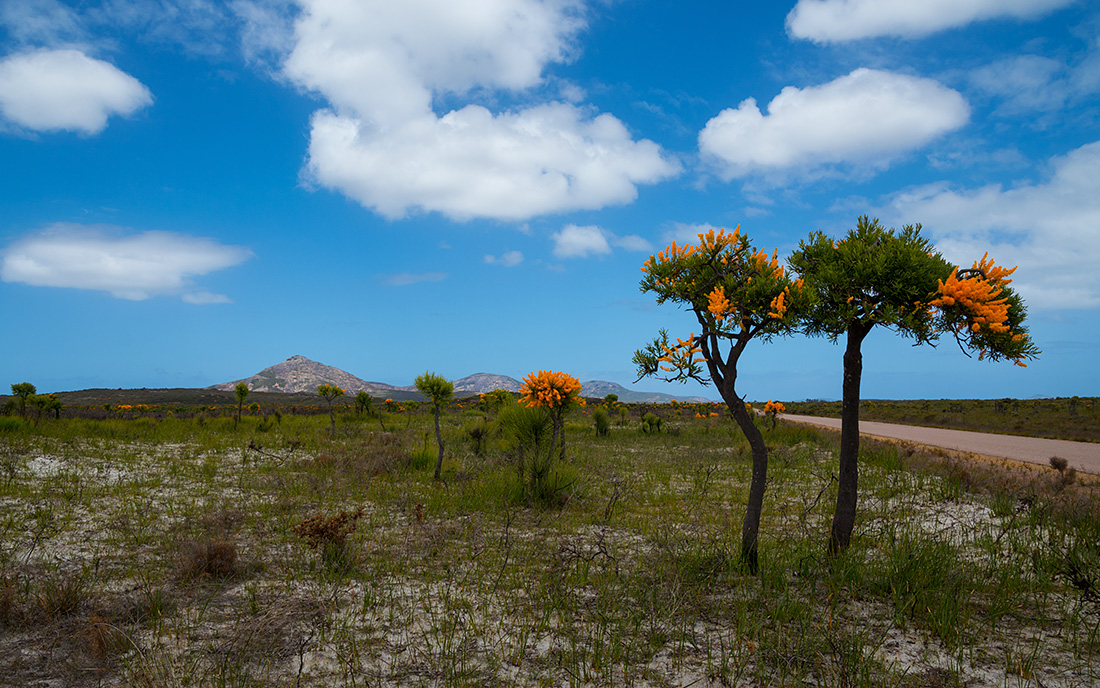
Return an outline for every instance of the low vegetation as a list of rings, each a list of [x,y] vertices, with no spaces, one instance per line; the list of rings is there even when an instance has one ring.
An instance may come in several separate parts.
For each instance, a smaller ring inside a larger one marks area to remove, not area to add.
[[[969,400],[946,399],[932,400],[863,400],[860,404],[860,417],[865,420],[1057,439],[1094,442],[1100,442],[1100,397],[1070,397],[1019,400],[1010,398]],[[811,400],[787,403],[787,413],[830,417],[840,417],[841,402]]]
[[[634,406],[595,400],[562,416],[569,452],[536,468],[522,433],[500,429],[518,403],[487,404],[476,398],[445,404],[439,426],[448,447],[439,481],[434,480],[434,413],[430,405],[378,404],[369,414],[338,405],[334,432],[325,405],[310,414],[269,408],[237,418],[235,403],[220,412],[111,411],[92,419],[67,408],[61,419],[0,416],[0,683],[14,685],[117,686],[759,686],[1090,686],[1100,681],[1100,493],[1095,485],[1063,468],[995,465],[894,445],[865,442],[862,448],[861,505],[850,549],[826,556],[836,469],[835,434],[759,419],[771,459],[754,576],[741,563],[740,527],[752,471],[752,451],[721,405]],[[552,423],[535,433],[548,451],[555,448]],[[617,420],[597,433],[595,406]]]

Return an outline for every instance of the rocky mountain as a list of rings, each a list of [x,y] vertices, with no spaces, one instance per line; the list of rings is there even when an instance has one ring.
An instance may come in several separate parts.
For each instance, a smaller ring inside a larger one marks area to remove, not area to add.
[[[478,373],[453,381],[456,393],[462,392],[483,393],[498,389],[502,389],[512,392],[519,392],[522,383],[514,378],[507,376],[485,373]]]
[[[700,397],[688,397],[664,393],[635,391],[613,382],[594,380],[582,383],[581,395],[588,398],[603,398],[610,394],[616,394],[620,402],[635,403],[667,403],[673,400],[693,402],[706,402],[710,400]]]
[[[336,385],[352,396],[362,390],[377,398],[392,398],[399,401],[423,399],[413,386],[397,386],[379,382],[368,382],[341,369],[326,365],[296,354],[283,362],[266,368],[247,378],[214,385],[207,389],[232,391],[237,383],[244,382],[252,392],[314,393],[320,384]],[[619,401],[637,403],[666,403],[674,399],[685,401],[708,401],[700,397],[686,397],[663,393],[637,392],[613,382],[594,380],[582,383],[582,397],[602,398],[611,393],[618,395]],[[519,393],[521,381],[508,376],[486,373],[477,373],[454,381],[456,396],[463,397],[500,389]]]
[[[326,384],[338,386],[348,394],[353,395],[360,391],[366,391],[373,396],[383,396],[402,389],[384,383],[368,382],[337,368],[320,363],[296,354],[283,362],[264,369],[248,378],[214,385],[210,388],[221,390],[233,390],[237,383],[243,382],[253,391],[259,392],[314,393],[319,385]]]

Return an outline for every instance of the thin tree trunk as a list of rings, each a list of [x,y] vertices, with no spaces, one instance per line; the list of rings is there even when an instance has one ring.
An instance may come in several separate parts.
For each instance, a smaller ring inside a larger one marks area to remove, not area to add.
[[[437,481],[441,479],[441,472],[444,453],[444,443],[441,435],[440,424],[440,409],[439,404],[434,404],[435,431],[439,450],[438,455],[434,478]]]
[[[750,446],[752,455],[752,475],[747,505],[742,530],[741,559],[754,576],[758,569],[758,536],[767,477],[768,454],[762,433],[745,407],[744,401],[733,394],[732,399],[726,399],[727,404]]]
[[[862,365],[861,344],[871,327],[855,323],[849,327],[845,352],[843,357],[842,422],[839,463],[838,494],[828,549],[830,555],[845,551],[849,546],[856,516],[858,492],[858,464],[860,440],[859,429],[859,412]]]

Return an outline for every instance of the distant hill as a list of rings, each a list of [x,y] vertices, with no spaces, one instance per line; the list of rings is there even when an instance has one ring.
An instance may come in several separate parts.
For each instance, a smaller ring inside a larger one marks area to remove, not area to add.
[[[454,381],[455,392],[485,393],[497,389],[502,389],[512,392],[519,392],[522,383],[514,378],[507,376],[485,373],[477,373]]]
[[[702,397],[688,397],[663,393],[635,391],[613,382],[594,380],[582,383],[581,395],[590,398],[603,398],[610,394],[616,394],[619,401],[629,403],[667,403],[673,400],[693,402],[707,402],[711,401]]]
[[[264,369],[250,377],[211,386],[210,389],[232,391],[238,383],[244,383],[254,392],[314,393],[319,385],[324,384],[334,385],[342,389],[348,394],[353,395],[361,391],[366,391],[373,396],[387,396],[394,391],[410,391],[383,383],[365,381],[343,370],[317,362],[300,355],[294,355],[283,362]]]
[[[368,382],[343,370],[317,362],[300,355],[295,355],[280,363],[264,369],[250,377],[209,386],[211,390],[232,391],[237,384],[243,382],[254,392],[264,393],[313,394],[320,384],[337,385],[350,395],[365,391],[373,397],[394,399],[399,401],[423,399],[412,385],[401,387],[379,382]],[[620,401],[631,403],[667,403],[675,399],[682,401],[709,401],[701,397],[688,397],[662,393],[634,391],[613,382],[595,380],[582,383],[582,397],[602,398],[611,393],[617,394]],[[521,381],[508,376],[489,373],[477,373],[454,381],[456,397],[470,396],[498,389],[519,393]]]

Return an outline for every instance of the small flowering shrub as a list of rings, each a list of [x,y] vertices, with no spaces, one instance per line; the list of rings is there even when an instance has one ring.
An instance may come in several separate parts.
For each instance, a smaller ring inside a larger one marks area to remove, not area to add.
[[[478,404],[479,408],[483,411],[488,412],[497,412],[513,399],[512,393],[506,390],[498,388],[486,393],[480,394]]]
[[[579,396],[581,385],[575,377],[563,372],[540,371],[537,373],[533,372],[525,377],[521,390],[520,402],[529,407],[547,409],[550,413],[553,425],[553,437],[552,446],[557,447],[560,458],[565,459],[564,436],[564,413],[571,408],[585,405],[585,400]]]
[[[776,427],[778,414],[785,412],[786,409],[784,404],[770,400],[766,402],[763,410],[766,418],[770,419],[773,430]]]

